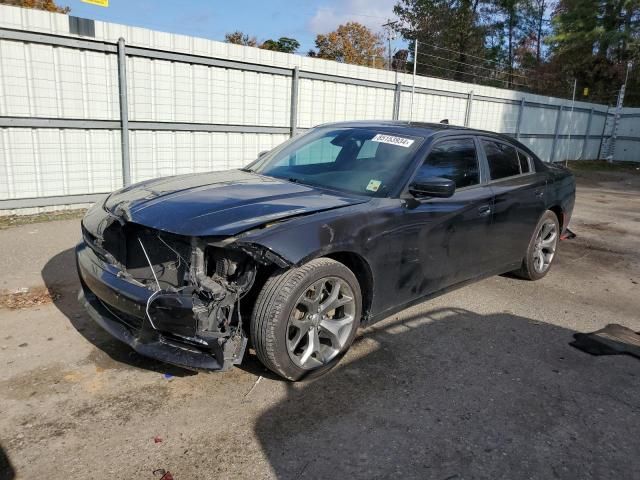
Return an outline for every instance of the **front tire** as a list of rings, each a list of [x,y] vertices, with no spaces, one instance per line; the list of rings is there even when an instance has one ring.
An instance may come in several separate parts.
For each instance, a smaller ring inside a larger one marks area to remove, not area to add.
[[[325,373],[336,365],[352,343],[359,325],[362,301],[360,287],[355,276],[345,265],[328,258],[319,258],[297,268],[276,272],[267,280],[256,301],[251,321],[250,336],[258,357],[265,366],[277,374],[294,381],[311,376],[315,377]]]
[[[556,253],[560,235],[560,230],[558,218],[554,212],[548,210],[542,216],[537,224],[527,249],[521,268],[514,273],[519,276],[528,280],[537,280],[542,278],[547,274],[550,269]]]

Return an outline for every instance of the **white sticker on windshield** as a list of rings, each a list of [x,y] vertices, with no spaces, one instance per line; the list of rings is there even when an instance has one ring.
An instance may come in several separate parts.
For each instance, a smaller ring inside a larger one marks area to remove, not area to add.
[[[405,148],[409,148],[414,142],[414,140],[390,135],[378,134],[370,140],[370,141],[390,144],[400,146]]]
[[[382,182],[378,180],[372,179],[368,184],[366,188],[367,191],[377,192]]]

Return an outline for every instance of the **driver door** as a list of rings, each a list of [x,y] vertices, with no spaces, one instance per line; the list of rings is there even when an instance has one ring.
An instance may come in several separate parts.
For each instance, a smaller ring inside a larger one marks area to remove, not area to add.
[[[487,271],[490,257],[486,252],[491,248],[490,231],[492,220],[492,191],[486,184],[475,139],[470,135],[438,140],[420,168],[428,176],[449,178],[456,182],[456,191],[451,198],[422,198],[406,209],[403,257],[405,261],[396,287],[398,295],[405,297],[406,301],[429,294],[480,275]]]

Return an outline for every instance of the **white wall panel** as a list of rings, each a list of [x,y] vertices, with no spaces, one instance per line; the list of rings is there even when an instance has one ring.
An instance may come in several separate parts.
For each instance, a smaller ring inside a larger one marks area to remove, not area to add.
[[[186,173],[203,172],[239,168],[256,159],[259,152],[272,149],[287,139],[287,135],[275,134],[223,133],[213,132],[133,131],[131,135],[131,157],[132,181],[136,182],[152,178]]]
[[[628,117],[622,116],[619,121],[618,130],[618,135],[623,136],[627,136],[640,137],[640,116],[632,116]]]
[[[5,128],[0,130],[2,140],[0,188],[0,198],[6,199],[108,192],[114,190],[122,185],[119,131],[98,130],[92,131],[82,130]]]
[[[469,127],[505,133],[515,133],[517,124],[519,110],[520,106],[518,105],[499,103],[474,99],[472,106]]]
[[[559,110],[546,108],[527,106],[523,116],[520,131],[523,134],[552,134],[555,132],[555,128],[558,111]]]
[[[640,146],[639,142],[619,139],[616,140],[615,148],[614,159],[618,161],[627,161],[640,162]]]
[[[562,135],[584,135],[586,131],[589,113],[580,111],[573,111],[569,110],[563,110],[559,132]]]
[[[593,114],[592,121],[590,129],[590,135],[601,135],[605,124],[605,115],[599,115]]]
[[[245,125],[288,126],[290,110],[291,79],[285,76],[228,69],[142,58],[127,58],[129,78],[129,114],[131,120]]]
[[[393,105],[394,91],[355,85],[349,85],[317,80],[305,79],[299,79],[298,117],[298,127],[307,128],[320,124],[335,121],[383,119],[391,119],[393,112]]]
[[[600,139],[589,139],[586,146],[585,153],[582,159],[586,160],[597,159],[598,157],[600,146]]]
[[[558,139],[555,155],[555,161],[563,161],[568,159],[571,160],[580,158],[581,153],[583,144],[583,139],[570,138]]]
[[[521,138],[520,141],[525,145],[529,147],[536,155],[542,159],[549,159],[551,155],[553,140],[546,138]]]
[[[0,115],[19,116],[113,119],[118,118],[118,96],[116,55],[35,44],[26,44],[12,41],[0,40],[0,47]]]

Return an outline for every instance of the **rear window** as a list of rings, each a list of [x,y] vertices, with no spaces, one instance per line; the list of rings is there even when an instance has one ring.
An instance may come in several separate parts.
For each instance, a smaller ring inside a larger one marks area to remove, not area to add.
[[[484,148],[489,166],[491,179],[501,179],[521,174],[520,165],[520,161],[516,148],[504,143],[487,140],[482,140],[482,144]]]

